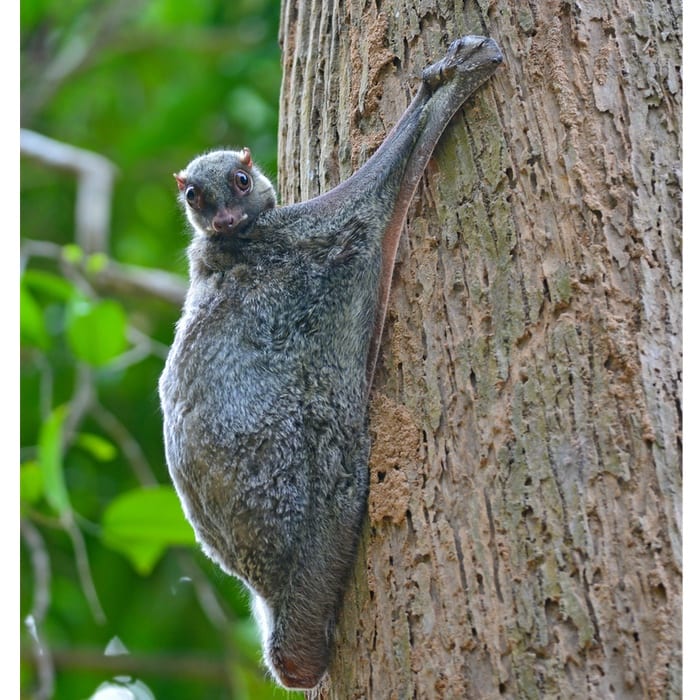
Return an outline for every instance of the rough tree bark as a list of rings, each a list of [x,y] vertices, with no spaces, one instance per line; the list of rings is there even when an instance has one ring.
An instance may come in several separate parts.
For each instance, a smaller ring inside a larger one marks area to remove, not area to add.
[[[449,4],[426,0],[324,2],[283,0],[281,30],[285,74],[281,101],[280,174],[282,201],[299,201],[331,188],[365,161],[408,105],[422,67],[442,56],[450,40],[464,34],[490,34],[500,43],[506,63],[448,127],[420,188],[400,251],[372,405],[371,491],[368,522],[352,584],[346,597],[330,679],[312,698],[673,698],[681,694],[681,256],[680,121],[681,3],[577,2],[497,0]]]

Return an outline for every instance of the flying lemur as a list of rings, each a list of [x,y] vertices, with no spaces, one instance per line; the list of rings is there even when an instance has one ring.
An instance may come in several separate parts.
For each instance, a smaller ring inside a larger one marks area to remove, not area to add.
[[[175,175],[181,201],[194,233],[188,250],[190,287],[159,385],[167,462],[184,510],[204,551],[226,572],[241,579],[251,591],[263,641],[266,664],[276,679],[286,688],[307,689],[317,685],[327,669],[336,619],[355,556],[368,494],[368,396],[376,361],[396,249],[408,206],[441,133],[468,96],[491,76],[503,59],[497,44],[489,38],[469,35],[452,43],[443,59],[424,70],[419,91],[400,120],[374,155],[349,179],[327,193],[306,202],[278,207],[271,182],[254,166],[249,149],[216,151],[200,156]]]

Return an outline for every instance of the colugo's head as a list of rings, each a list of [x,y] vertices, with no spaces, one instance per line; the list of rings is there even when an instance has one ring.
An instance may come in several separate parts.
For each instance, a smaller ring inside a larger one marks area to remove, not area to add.
[[[240,151],[223,150],[210,152],[194,159],[184,170],[174,174],[179,191],[179,196],[187,216],[195,231],[208,236],[231,235],[244,230],[255,220],[260,213],[275,206],[276,196],[272,184],[253,164],[249,148],[244,148]]]

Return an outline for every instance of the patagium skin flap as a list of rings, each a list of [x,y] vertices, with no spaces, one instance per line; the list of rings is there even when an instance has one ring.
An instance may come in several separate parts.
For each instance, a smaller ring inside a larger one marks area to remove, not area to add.
[[[492,39],[470,36],[454,41],[443,59],[425,69],[417,96],[377,152],[352,177],[328,193],[299,204],[277,208],[273,186],[254,164],[249,149],[216,151],[201,155],[175,176],[180,200],[194,233],[189,248],[190,286],[159,387],[163,413],[166,455],[172,479],[203,551],[228,573],[241,579],[250,589],[263,640],[266,664],[281,686],[304,690],[318,685],[329,664],[335,622],[355,556],[367,499],[369,445],[367,407],[396,249],[409,203],[442,131],[470,94],[491,76],[503,58]]]

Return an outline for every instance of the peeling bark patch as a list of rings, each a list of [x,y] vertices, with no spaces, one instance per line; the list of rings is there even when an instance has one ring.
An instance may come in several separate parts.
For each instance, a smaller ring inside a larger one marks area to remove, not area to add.
[[[372,447],[370,459],[370,484],[369,511],[370,523],[377,525],[386,519],[393,524],[398,524],[404,520],[409,507],[409,484],[407,474],[415,471],[418,463],[418,455],[421,439],[420,429],[405,408],[393,402],[385,396],[377,395],[372,402],[370,417],[370,428],[372,439]]]

